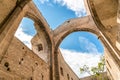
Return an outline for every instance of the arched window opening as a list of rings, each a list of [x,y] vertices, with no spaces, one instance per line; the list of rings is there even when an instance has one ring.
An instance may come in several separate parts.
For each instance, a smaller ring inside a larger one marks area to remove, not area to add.
[[[43,49],[43,48],[42,44],[38,44],[37,47],[38,47],[38,51],[44,50]]]
[[[67,74],[67,79],[70,80],[69,74]]]
[[[73,80],[73,78],[70,79]]]
[[[44,80],[44,78],[43,74],[41,74],[42,80]]]
[[[60,50],[63,57],[66,62],[76,74],[79,78],[84,78],[82,77],[91,76],[88,73],[80,74],[80,68],[84,66],[85,65],[86,65],[91,69],[92,67],[96,67],[98,64],[101,58],[101,56],[104,56],[104,49],[103,45],[102,45],[100,40],[96,36],[89,32],[79,31],[80,32],[76,32],[72,33],[65,38],[60,45]],[[68,67],[64,67],[64,69],[68,69]],[[62,60],[61,58],[60,60]],[[61,63],[60,65],[62,65]],[[70,73],[69,75],[71,75]]]
[[[46,38],[46,34],[44,30],[43,31],[41,27],[40,29],[40,25],[38,25],[38,23],[29,18],[25,17],[24,17],[21,22],[15,34],[15,38],[16,37],[30,49],[32,49],[32,51],[36,54],[42,59],[46,62],[49,62],[50,57],[49,59],[49,52],[50,54],[48,46],[49,45]],[[24,49],[26,48],[22,47],[23,50],[26,50]]]
[[[60,67],[60,71],[62,76],[65,75],[63,73],[63,69],[64,68]]]

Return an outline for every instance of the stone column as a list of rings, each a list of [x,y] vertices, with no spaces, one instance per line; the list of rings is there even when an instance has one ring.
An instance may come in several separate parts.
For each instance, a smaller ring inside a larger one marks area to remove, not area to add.
[[[9,46],[9,45],[11,42],[18,27],[21,21],[25,14],[25,11],[28,9],[24,9],[25,5],[31,0],[28,0],[24,1],[19,3],[21,4],[17,4],[13,12],[9,17],[6,22],[2,27],[5,27],[1,30],[0,28],[1,33],[0,34],[0,62],[1,62]]]
[[[116,46],[120,51],[120,0],[119,1],[118,5],[117,18],[118,27],[117,34]]]

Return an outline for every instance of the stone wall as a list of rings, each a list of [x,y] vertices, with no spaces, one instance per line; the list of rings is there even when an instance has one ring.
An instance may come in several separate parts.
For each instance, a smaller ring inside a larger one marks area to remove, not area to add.
[[[59,65],[58,63],[59,67],[59,72],[60,80],[79,80],[78,76],[75,74],[65,61],[60,51],[57,52],[59,52],[58,55],[58,59]]]
[[[14,37],[8,49],[5,54],[5,57],[4,55],[0,65],[0,80],[49,80],[49,66],[41,59],[34,53],[24,45],[16,38]]]
[[[15,37],[14,37],[4,56],[2,56],[2,60],[0,66],[0,79],[3,80],[3,79],[8,80],[50,80],[49,74],[50,72],[49,73],[49,68],[50,66],[41,58],[40,58],[39,54],[36,53],[36,54],[31,50],[28,48],[21,42]],[[79,80],[79,79],[69,66],[67,64],[64,60],[63,57],[59,51],[58,59],[59,67],[60,80]],[[35,39],[37,43],[37,41],[35,37],[32,39],[33,43]],[[63,70],[63,74],[61,74],[61,70]],[[39,40],[38,42],[40,42]]]
[[[105,72],[103,73],[101,73],[100,76],[96,77],[94,75],[85,77],[84,78],[80,78],[80,80],[109,80],[107,76],[107,73]]]
[[[107,72],[109,73],[107,73],[110,79],[111,80],[116,80],[120,79],[120,70],[118,64],[120,64],[119,60],[118,62],[115,62],[114,58],[115,57],[111,55],[108,50],[105,50],[106,54],[105,55],[106,62]]]

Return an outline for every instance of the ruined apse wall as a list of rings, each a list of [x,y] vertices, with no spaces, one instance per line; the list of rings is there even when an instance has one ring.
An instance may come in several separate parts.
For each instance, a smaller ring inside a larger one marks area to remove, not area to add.
[[[48,53],[53,52],[51,49],[53,45],[48,45],[46,44],[51,44],[50,40],[48,39],[51,39],[51,33],[49,27],[47,23],[41,14],[35,6],[32,1],[28,0],[3,0],[1,1],[0,2],[0,16],[1,14],[0,19],[0,79],[3,80],[3,79],[8,80],[55,80],[56,72],[55,74],[54,65],[54,54],[51,55],[47,54],[47,57],[41,59],[41,58],[37,56],[34,52],[30,50],[17,39],[14,37],[13,36],[19,24],[23,17],[28,17],[32,19],[35,23],[35,27],[40,40],[39,39],[38,43],[41,39],[43,41],[42,43],[43,47],[43,52],[41,53]],[[71,73],[73,77],[74,77],[74,73],[72,74],[72,72],[70,68],[69,68],[65,70]],[[59,58],[64,62],[60,65],[64,65],[65,69],[66,62],[65,64],[63,58]],[[41,35],[44,36],[40,39],[40,37]],[[35,46],[34,43],[35,43],[33,40],[33,46]],[[49,63],[45,63],[48,61],[49,61]],[[44,34],[41,34],[42,31]],[[39,47],[39,49],[42,49],[42,48]],[[56,80],[58,80],[58,78],[56,78]],[[52,60],[49,59],[50,57]],[[47,47],[49,46],[49,48]],[[49,58],[48,57],[49,55]]]
[[[73,19],[65,22],[65,25],[61,25],[64,26],[53,31],[50,30],[49,26],[41,14],[35,6],[32,1],[28,0],[1,0],[0,3],[0,54],[0,73],[1,79],[6,78],[6,80],[24,80],[28,79],[32,80],[32,78],[41,78],[39,79],[45,78],[45,80],[49,79],[54,80],[67,79],[68,76],[65,75],[69,73],[70,77],[68,79],[73,78],[77,78],[71,70],[64,61],[63,57],[57,52],[58,50],[58,46],[65,36],[72,32],[77,31],[88,31],[97,33],[96,35],[101,39],[104,45],[107,49],[106,56],[107,71],[110,77],[114,79],[111,80],[115,80],[119,79],[120,67],[120,62],[119,64],[120,58],[120,54],[119,47],[116,46],[116,42],[120,41],[116,39],[120,36],[116,34],[119,32],[117,21],[117,12],[118,0],[95,0],[97,1],[90,0],[86,0],[87,2],[88,9],[90,14],[88,16],[81,18]],[[49,66],[37,56],[31,51],[28,49],[16,39],[13,36],[18,27],[19,24],[23,17],[28,17],[32,19],[37,25],[35,26],[38,34],[40,35],[41,34],[39,30],[42,29],[42,30],[45,34],[45,39],[47,42],[49,48],[45,47],[45,52],[49,51],[50,52],[47,52],[51,54],[48,60],[50,60]],[[63,77],[61,74],[61,70],[65,71]],[[40,68],[36,69],[37,66],[36,61],[38,61],[39,67]],[[25,51],[27,51],[26,56],[24,55]],[[26,67],[28,67],[28,73]],[[51,74],[51,78],[48,77]],[[23,55],[25,56],[23,60]],[[46,74],[48,76],[46,77],[45,76]],[[24,50],[23,48],[22,46],[24,46]],[[31,67],[27,66],[30,65]],[[49,69],[47,68],[52,67]],[[119,10],[118,13],[119,15]],[[12,48],[17,48],[15,49]],[[62,68],[59,67],[64,67]],[[41,74],[39,75],[36,74]]]
[[[47,63],[41,59],[34,53],[29,49],[21,42],[16,38],[14,37],[7,51],[6,52],[4,57],[1,63],[0,68],[0,80],[49,80],[49,67]]]

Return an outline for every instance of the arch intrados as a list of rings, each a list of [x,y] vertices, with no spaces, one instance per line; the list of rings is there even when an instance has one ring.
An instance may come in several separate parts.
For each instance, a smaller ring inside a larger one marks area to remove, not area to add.
[[[87,32],[93,33],[92,34],[97,36],[98,38],[98,40],[99,38],[103,46],[105,45],[103,44],[104,42],[101,36],[100,37],[100,33],[92,29],[84,28],[82,29],[74,29],[67,32],[59,39],[57,45],[56,43],[55,49],[56,51],[54,52],[57,52],[59,48],[59,46],[64,39],[69,35],[72,33],[77,32],[81,31],[80,32],[82,31]]]
[[[29,12],[25,12],[27,13],[23,16],[29,18],[35,22],[37,22],[39,19],[33,14]],[[41,22],[41,24],[42,24],[42,23]]]
[[[37,33],[39,32],[40,29],[43,30],[43,32],[47,43],[47,46],[48,46],[48,53],[51,53],[47,55],[49,56],[49,62],[48,63],[51,66],[50,68],[50,72],[49,73],[50,73],[50,76],[49,77],[52,79],[52,75],[54,74],[52,73],[54,71],[52,70],[52,44],[54,43],[52,42],[51,34],[50,34],[50,30],[48,25],[47,22],[42,21],[42,19],[44,19],[44,17],[40,14],[39,13],[41,13],[35,7],[36,11],[37,11],[38,15],[36,15],[36,13],[34,13],[35,11],[34,10],[31,12],[31,9],[30,8],[26,12],[24,16],[24,17],[27,17],[33,20],[35,24],[36,23],[38,26],[34,26],[35,28],[38,28],[36,29]],[[39,35],[39,37],[41,36]],[[37,30],[37,29],[39,29]],[[34,7],[33,7],[34,8]],[[45,24],[46,24],[46,25]]]
[[[29,12],[26,12],[25,16],[23,17],[26,17],[30,19],[35,23],[39,25],[39,27],[35,26],[33,27],[37,28],[36,27],[42,30],[43,30],[43,31],[45,35],[45,36],[46,39],[49,49],[52,44],[52,41],[50,37],[50,35],[47,30],[50,30],[45,27],[45,26],[38,17],[33,14]],[[38,32],[38,30],[35,31]],[[40,36],[39,35],[39,37],[40,37]],[[50,48],[50,50],[51,50],[51,49]]]

